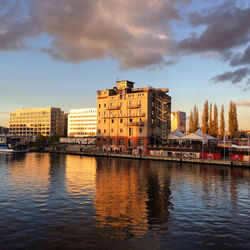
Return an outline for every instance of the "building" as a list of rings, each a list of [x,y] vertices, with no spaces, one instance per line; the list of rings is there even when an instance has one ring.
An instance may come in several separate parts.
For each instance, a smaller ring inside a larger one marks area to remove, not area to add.
[[[97,126],[97,109],[95,108],[88,108],[84,109],[72,109],[69,111],[68,118],[68,137],[94,137],[96,136]]]
[[[7,134],[8,132],[8,128],[0,126],[0,134]]]
[[[118,81],[117,86],[111,89],[101,90],[97,91],[97,146],[105,146],[122,149],[133,148],[146,148],[150,145],[160,144],[164,143],[167,136],[171,131],[171,123],[170,119],[171,111],[171,97],[167,95],[168,89],[147,87],[139,88],[134,88],[134,83],[129,81]]]
[[[176,112],[172,112],[171,115],[171,130],[172,132],[177,129],[178,129],[184,133],[186,132],[186,112],[178,111]]]
[[[44,136],[48,136],[57,135],[62,136],[64,132],[64,112],[60,108],[48,107],[43,108],[23,109],[17,109],[10,113],[9,126],[9,132],[11,135],[24,136],[35,136],[41,134]]]

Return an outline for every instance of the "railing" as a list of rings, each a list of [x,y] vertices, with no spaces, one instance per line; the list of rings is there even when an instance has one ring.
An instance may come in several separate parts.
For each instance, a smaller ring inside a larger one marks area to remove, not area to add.
[[[125,123],[125,126],[144,126],[144,122],[127,122],[129,123]]]
[[[110,104],[107,108],[107,110],[117,110],[121,108],[120,105],[113,105],[111,106]]]
[[[135,104],[130,104],[128,105],[128,109],[140,108],[141,106],[141,104],[139,103]]]
[[[102,119],[108,119],[117,118],[121,118],[136,117],[144,117],[147,115],[144,113],[134,113],[130,114],[118,114],[108,115],[102,116]]]

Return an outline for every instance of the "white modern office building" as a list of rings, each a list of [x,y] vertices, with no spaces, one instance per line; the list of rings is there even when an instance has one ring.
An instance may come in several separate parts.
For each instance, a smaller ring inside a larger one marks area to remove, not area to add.
[[[97,126],[97,108],[87,108],[83,109],[71,109],[68,114],[68,137],[94,137],[96,136]]]

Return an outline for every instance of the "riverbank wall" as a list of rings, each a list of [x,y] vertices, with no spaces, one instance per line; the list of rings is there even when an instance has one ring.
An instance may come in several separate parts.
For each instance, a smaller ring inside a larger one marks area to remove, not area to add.
[[[102,157],[122,158],[131,159],[147,160],[162,161],[176,162],[183,163],[188,163],[201,164],[225,166],[245,167],[250,168],[250,163],[248,162],[240,162],[228,160],[217,160],[207,159],[187,158],[162,156],[154,155],[144,155],[146,154],[137,155],[122,153],[113,152],[95,151],[81,151],[69,150],[45,149],[41,152],[56,153],[64,154],[77,155],[83,156]]]

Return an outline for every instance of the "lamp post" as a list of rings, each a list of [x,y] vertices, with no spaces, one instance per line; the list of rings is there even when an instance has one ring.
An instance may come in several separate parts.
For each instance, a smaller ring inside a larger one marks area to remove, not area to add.
[[[224,143],[223,141],[224,147],[224,161],[225,159],[225,132],[224,135]]]

